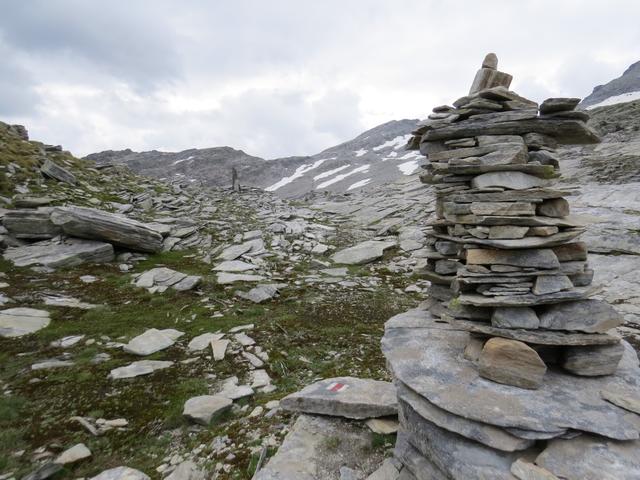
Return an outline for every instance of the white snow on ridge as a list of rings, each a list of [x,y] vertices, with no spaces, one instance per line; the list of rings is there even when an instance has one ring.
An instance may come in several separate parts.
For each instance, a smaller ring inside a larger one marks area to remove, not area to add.
[[[176,165],[185,161],[186,161],[190,160],[194,158],[194,156],[189,156],[189,157],[182,159],[180,159],[172,163],[172,165]]]
[[[630,102],[636,100],[640,100],[640,91],[635,91],[633,92],[629,92],[618,95],[612,96],[596,104],[586,107],[587,110],[590,110],[599,107],[612,105],[622,103]]]
[[[324,172],[321,173],[313,177],[314,181],[331,176],[336,173],[350,167],[351,165],[349,164],[347,165],[341,166],[331,170]]]
[[[282,178],[281,180],[270,186],[264,190],[272,192],[282,187],[303,176],[307,172],[317,168],[323,164],[327,159],[320,159],[315,162],[311,165],[307,164],[299,166],[294,173],[290,176]]]
[[[357,182],[354,183],[347,188],[347,191],[365,186],[366,185],[371,181],[371,178],[366,178],[368,179],[361,180]]]
[[[418,169],[419,165],[417,160],[412,160],[398,165],[399,170],[405,175],[410,175],[412,174]]]
[[[338,182],[354,174],[362,172],[366,172],[370,169],[370,165],[363,165],[352,170],[346,173],[338,175],[333,178],[326,181],[316,186],[316,189],[321,189]]]
[[[358,157],[365,155],[368,151],[365,149],[360,149],[356,151],[354,151],[355,156]]]
[[[402,160],[405,159],[414,158],[418,157],[418,158],[422,156],[419,151],[411,151],[398,159]]]
[[[374,151],[378,151],[387,148],[392,147],[397,150],[406,145],[408,141],[412,136],[411,134],[404,135],[398,136],[384,143],[373,148]]]

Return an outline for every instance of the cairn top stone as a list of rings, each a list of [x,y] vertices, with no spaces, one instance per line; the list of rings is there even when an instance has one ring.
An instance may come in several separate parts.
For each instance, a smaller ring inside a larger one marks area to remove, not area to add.
[[[482,68],[486,68],[490,69],[497,70],[498,64],[498,58],[496,54],[494,53],[488,53],[485,57],[482,63]]]

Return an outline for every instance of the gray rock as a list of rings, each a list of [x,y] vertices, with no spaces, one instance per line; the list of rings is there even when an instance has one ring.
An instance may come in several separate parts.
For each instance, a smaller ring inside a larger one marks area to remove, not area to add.
[[[150,288],[156,286],[162,286],[167,287],[173,285],[186,278],[186,274],[164,267],[158,267],[144,272],[136,277],[134,282],[137,287],[146,288]]]
[[[91,478],[90,480],[151,480],[148,476],[142,472],[129,467],[121,466],[106,470],[102,472],[96,476]]]
[[[478,249],[471,249],[467,251],[467,265],[509,265],[521,267],[530,267],[546,269],[560,268],[558,260],[552,249],[537,249],[510,251],[491,249]]]
[[[563,198],[556,198],[554,199],[548,199],[537,205],[536,209],[536,213],[539,215],[551,217],[567,217],[570,213],[570,209],[569,204],[567,200]]]
[[[246,262],[235,260],[228,260],[222,262],[213,268],[214,271],[233,272],[243,272],[256,269],[255,265]]]
[[[7,309],[0,311],[0,337],[7,337],[11,338],[18,337],[32,333],[48,326],[50,322],[49,312],[30,308],[19,307]]]
[[[221,395],[204,395],[191,398],[187,400],[184,406],[183,413],[184,417],[196,423],[207,426],[211,423],[212,419],[218,416],[231,408],[233,401],[230,399]]]
[[[532,308],[524,307],[499,307],[494,310],[491,319],[492,326],[499,328],[513,328],[536,329],[539,327],[540,322],[535,312]]]
[[[406,432],[408,442],[450,478],[454,480],[467,480],[471,478],[502,479],[512,480],[510,469],[511,465],[523,452],[509,452],[499,451],[440,428],[424,419],[407,404],[400,400],[400,420],[402,429]]]
[[[211,343],[221,340],[224,336],[224,334],[214,333],[205,333],[195,337],[191,340],[187,346],[188,351],[200,351],[210,346]]]
[[[530,228],[525,226],[516,226],[502,225],[500,226],[496,226],[490,227],[488,238],[491,239],[517,239],[522,238],[526,235]]]
[[[539,109],[541,114],[546,114],[565,111],[569,111],[574,110],[576,106],[580,103],[580,98],[548,98],[541,103]]]
[[[614,389],[610,388],[601,391],[602,398],[622,408],[640,415],[640,396],[638,396],[633,392],[620,388]]]
[[[640,448],[640,441],[618,442],[591,435],[584,435],[568,440],[555,439],[550,442],[547,447],[536,459],[536,464],[546,469],[561,478],[571,480],[593,479],[604,480],[636,480],[640,471],[640,459],[638,455]]]
[[[304,415],[300,415],[287,435],[278,451],[261,470],[256,473],[253,480],[339,480],[338,473],[341,467],[373,471],[375,464],[368,468],[368,462],[381,460],[371,454],[372,433],[355,423],[338,418]]]
[[[551,330],[558,330],[577,331],[591,333],[603,333],[622,324],[624,320],[620,314],[608,303],[598,300],[583,300],[579,301],[561,303],[544,307],[538,314],[540,321],[540,327]]]
[[[408,442],[406,433],[400,432],[397,437],[396,445],[394,451],[394,457],[398,459],[404,466],[398,480],[450,480],[450,477],[446,475],[435,465]]]
[[[306,387],[302,390],[287,396],[281,400],[281,407],[288,410],[300,412],[339,416],[355,419],[363,419],[397,414],[397,404],[395,388],[392,383],[351,377],[338,377],[319,381]]]
[[[570,347],[566,348],[561,362],[561,366],[572,373],[583,376],[590,376],[609,375],[615,373],[624,353],[624,348],[621,343],[613,345],[582,347]]]
[[[142,360],[140,361],[134,362],[126,366],[117,368],[112,370],[109,375],[109,378],[115,380],[135,377],[150,374],[156,371],[171,367],[175,362],[168,361]]]
[[[637,439],[640,431],[640,417],[611,404],[601,397],[600,391],[604,389],[623,388],[640,396],[640,390],[635,379],[640,373],[637,357],[632,347],[623,341],[625,352],[616,374],[603,377],[579,377],[554,369],[547,371],[544,382],[539,390],[527,390],[480,379],[475,364],[463,358],[463,351],[469,340],[469,332],[456,330],[455,326],[437,321],[427,312],[411,311],[388,320],[382,343],[383,352],[395,377],[421,396],[437,406],[455,415],[504,428],[516,428],[538,432],[556,432],[571,429],[589,432],[620,440]]]
[[[332,257],[332,260],[336,263],[350,265],[360,265],[369,263],[382,257],[385,251],[395,246],[397,242],[393,241],[381,241],[370,240],[361,243],[352,247],[347,248],[335,253]]]
[[[473,188],[478,188],[501,187],[516,190],[521,190],[538,187],[542,187],[546,184],[545,180],[539,178],[522,172],[515,171],[511,172],[492,172],[484,173],[473,178],[471,184]]]
[[[162,248],[162,235],[150,227],[140,222],[121,216],[96,209],[73,206],[68,207],[56,207],[51,216],[52,222],[61,227],[63,231],[69,235],[84,238],[100,240],[115,244],[123,247],[146,252],[159,252]]]
[[[526,294],[508,295],[494,297],[475,294],[463,294],[458,297],[458,301],[463,305],[470,305],[476,307],[517,307],[532,306],[550,304],[559,304],[559,302],[567,302],[575,300],[582,300],[594,294],[596,290],[592,288],[575,288],[571,290],[543,295]]]
[[[498,427],[468,419],[461,416],[453,415],[429,402],[428,400],[409,389],[401,382],[397,382],[398,398],[408,404],[420,417],[441,428],[492,448],[507,452],[527,449],[533,445],[533,441],[519,438]]]
[[[547,470],[532,463],[523,458],[520,458],[513,463],[510,470],[515,477],[520,480],[560,480],[560,479]]]
[[[366,478],[366,480],[397,480],[400,475],[400,468],[396,464],[398,462],[391,459],[386,459],[378,469]]]
[[[42,241],[27,245],[9,248],[4,252],[3,257],[17,266],[43,266],[50,269],[74,267],[83,263],[103,263],[112,261],[114,257],[114,251],[112,245],[103,242],[68,238],[61,242]]]
[[[215,340],[211,341],[212,354],[215,361],[222,361],[225,357],[226,351],[230,341],[225,339],[221,339],[219,340]]]
[[[388,435],[392,434],[397,433],[399,426],[398,422],[397,417],[383,417],[381,418],[372,418],[365,421],[365,424],[370,428],[372,432],[384,435]]]
[[[573,284],[567,275],[541,275],[536,277],[536,278],[532,292],[535,295],[544,295],[572,289],[573,288]]]
[[[66,169],[47,159],[39,170],[45,175],[56,180],[73,185],[77,184],[77,181],[74,175]]]
[[[49,239],[61,233],[61,229],[52,223],[50,217],[52,208],[41,208],[37,210],[30,209],[26,210],[19,209],[7,211],[2,220],[3,225],[15,238],[32,240],[41,239]]]
[[[201,276],[189,275],[184,278],[178,282],[171,286],[171,288],[177,291],[186,291],[194,289],[197,286],[201,284],[202,278]]]
[[[188,460],[181,463],[176,467],[174,471],[165,478],[165,480],[204,480],[206,476],[205,472],[200,469],[193,461]]]
[[[51,477],[63,469],[63,465],[53,462],[47,462],[38,468],[34,471],[23,477],[22,476],[22,480],[44,480]]]
[[[462,320],[455,319],[450,321],[451,325],[460,330],[467,331],[475,334],[493,336],[516,340],[537,345],[560,346],[606,345],[612,345],[618,343],[620,339],[618,335],[604,334],[578,333],[560,331],[534,330],[503,328],[493,327],[482,322]]]
[[[234,283],[239,282],[259,282],[265,280],[265,277],[260,275],[242,274],[236,274],[232,273],[222,272],[217,275],[217,283],[222,285]]]
[[[490,339],[485,343],[478,361],[478,369],[480,376],[502,384],[511,385],[527,389],[536,389],[541,386],[546,370],[546,366],[536,351],[524,343],[519,341],[496,337]]]
[[[69,367],[75,365],[74,361],[67,360],[63,360],[51,359],[53,360],[48,360],[36,363],[31,365],[31,369],[32,371],[52,369],[59,368]]]
[[[81,460],[91,457],[92,453],[83,443],[80,443],[66,450],[57,457],[54,461],[54,463],[61,464],[68,464],[75,463]]]
[[[142,334],[133,338],[128,344],[124,345],[123,350],[128,353],[136,355],[145,356],[149,355],[167,348],[173,345],[177,339],[181,337],[185,333],[172,329],[168,329],[160,330],[153,328],[146,331]]]
[[[278,289],[276,285],[259,285],[252,289],[247,292],[242,292],[240,291],[236,292],[236,295],[247,300],[249,300],[255,303],[261,303],[271,299],[278,295]]]

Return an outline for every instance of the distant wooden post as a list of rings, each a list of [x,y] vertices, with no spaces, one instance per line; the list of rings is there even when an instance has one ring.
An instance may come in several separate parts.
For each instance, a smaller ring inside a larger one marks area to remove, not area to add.
[[[238,176],[237,171],[235,167],[232,167],[232,187],[233,191],[240,193],[241,191],[241,187]]]

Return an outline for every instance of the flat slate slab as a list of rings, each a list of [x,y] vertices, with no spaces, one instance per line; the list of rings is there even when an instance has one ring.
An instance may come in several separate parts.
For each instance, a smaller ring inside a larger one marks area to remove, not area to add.
[[[174,362],[170,361],[141,360],[141,361],[134,362],[126,366],[117,368],[112,370],[109,375],[109,378],[115,380],[135,377],[150,374],[156,371],[171,367]]]
[[[344,467],[358,471],[358,478],[365,478],[369,473],[373,473],[383,460],[382,455],[371,454],[371,443],[374,437],[366,426],[342,419],[307,415],[301,415],[296,421],[277,452],[262,469],[258,471],[252,480],[338,480],[342,478],[340,471],[347,472]],[[339,446],[335,449],[336,441]]]
[[[233,401],[221,395],[203,395],[188,399],[184,404],[183,415],[187,419],[199,424],[206,426],[210,424],[213,418],[221,414],[231,408]]]
[[[540,432],[557,432],[570,429],[593,433],[617,440],[634,440],[640,437],[640,416],[609,403],[601,397],[601,390],[623,389],[636,397],[640,394],[638,357],[632,347],[623,341],[625,352],[616,373],[605,377],[578,377],[556,369],[548,369],[541,389],[533,391],[496,383],[480,377],[476,366],[470,361],[463,358],[463,352],[471,335],[432,317],[428,311],[413,311],[395,316],[388,321],[382,343],[383,352],[395,377],[431,403],[455,415],[495,426]]]
[[[50,321],[49,312],[30,308],[18,307],[0,311],[0,337],[18,337],[35,332],[49,325]]]
[[[512,452],[499,451],[445,430],[425,420],[407,404],[400,401],[400,422],[402,430],[406,433],[408,443],[412,445],[426,458],[434,464],[452,480],[484,479],[501,480],[513,480],[510,471],[511,464],[520,457],[535,450]]]
[[[395,240],[391,241],[381,241],[369,240],[337,252],[331,257],[333,262],[340,264],[353,265],[360,265],[369,263],[382,257],[386,250],[395,246],[396,244]]]
[[[128,467],[124,466],[120,466],[102,472],[96,476],[91,478],[90,480],[150,480],[150,477],[138,470]]]
[[[287,396],[280,401],[281,407],[287,410],[309,413],[337,416],[354,419],[363,419],[397,414],[397,407],[396,390],[392,383],[367,379],[361,379],[353,377],[338,377],[320,381],[306,387],[300,391]]]
[[[114,257],[114,250],[111,244],[98,241],[69,238],[61,242],[42,241],[18,247],[11,247],[4,252],[3,257],[19,267],[30,266],[43,266],[51,269],[72,267],[85,263],[103,263],[112,261]]]
[[[130,340],[130,342],[123,347],[123,351],[136,355],[145,356],[167,348],[173,345],[177,339],[181,337],[185,333],[172,329],[159,330],[154,328],[146,331],[142,334]]]
[[[548,470],[560,478],[572,480],[587,479],[635,480],[640,478],[640,440],[628,442],[618,442],[591,435],[583,435],[569,440],[556,439],[550,442],[547,447],[536,459],[536,464]]]

